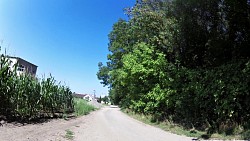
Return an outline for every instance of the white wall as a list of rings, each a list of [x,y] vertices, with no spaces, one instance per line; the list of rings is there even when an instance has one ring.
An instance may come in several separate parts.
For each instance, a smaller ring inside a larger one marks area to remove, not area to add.
[[[83,99],[90,101],[94,100],[93,99],[91,96],[87,95],[83,97],[85,98]]]
[[[25,73],[29,70],[26,70],[26,69],[31,67],[30,63],[25,61],[20,62],[18,63],[22,63],[20,64],[24,66],[24,70],[23,71],[19,71],[18,69],[18,65],[17,67],[17,71],[16,71],[18,76],[20,76],[20,75]],[[10,62],[10,66],[9,66],[12,71],[14,71],[14,65],[17,64],[18,60],[17,58],[9,58]],[[27,72],[30,73],[32,74],[32,72]],[[36,68],[35,71],[36,73]]]
[[[14,65],[18,63],[16,62],[19,61],[15,58],[9,58],[10,62],[10,68],[13,72],[14,70]],[[24,73],[25,72],[20,71],[17,71],[17,75],[20,75]]]

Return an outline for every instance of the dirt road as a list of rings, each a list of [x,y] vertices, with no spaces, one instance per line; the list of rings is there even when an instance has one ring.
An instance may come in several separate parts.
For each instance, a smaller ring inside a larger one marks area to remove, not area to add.
[[[66,130],[72,131],[74,133],[73,138],[74,141],[167,141],[165,140],[174,141],[191,141],[192,138],[185,137],[165,132],[159,129],[145,124],[135,120],[127,116],[123,113],[117,108],[113,108],[105,107],[86,116],[81,117],[76,119],[72,119],[68,121],[62,120],[53,120],[49,122],[41,124],[18,126],[10,124],[7,124],[1,127],[0,128],[0,140],[3,141],[64,141],[69,140],[65,137],[66,133]]]
[[[85,128],[80,128],[80,130],[76,130],[75,139],[77,141],[112,141],[167,141],[165,140],[174,141],[190,141],[193,139],[189,138],[180,136],[165,132],[157,128],[144,124],[133,119],[127,116],[123,113],[117,108],[104,108],[99,112],[97,112],[95,116],[93,118],[88,124],[90,126],[85,126]]]

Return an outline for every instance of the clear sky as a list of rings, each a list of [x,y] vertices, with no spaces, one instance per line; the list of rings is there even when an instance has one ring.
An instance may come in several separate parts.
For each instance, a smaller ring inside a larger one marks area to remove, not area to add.
[[[0,44],[2,48],[6,48],[7,54],[18,57],[20,57],[34,64],[38,65],[38,77],[51,73],[55,78],[56,80],[64,82],[70,87],[73,92],[93,94],[94,90],[96,91],[96,95],[108,95],[108,89],[102,86],[96,76],[98,69],[98,62],[107,62],[108,46],[108,34],[112,29],[112,25],[120,18],[127,18],[123,10],[124,8],[133,6],[136,0],[0,0]]]

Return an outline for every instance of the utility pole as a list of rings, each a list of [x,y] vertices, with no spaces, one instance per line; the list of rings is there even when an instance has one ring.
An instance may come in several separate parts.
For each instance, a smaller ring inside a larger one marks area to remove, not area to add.
[[[94,98],[96,98],[96,94],[95,96],[96,90],[94,90]]]

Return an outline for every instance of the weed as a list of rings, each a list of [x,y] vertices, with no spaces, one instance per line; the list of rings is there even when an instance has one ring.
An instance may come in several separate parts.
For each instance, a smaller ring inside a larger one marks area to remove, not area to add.
[[[66,131],[65,138],[69,140],[72,140],[74,137],[74,132],[70,131],[72,130],[67,129]]]

